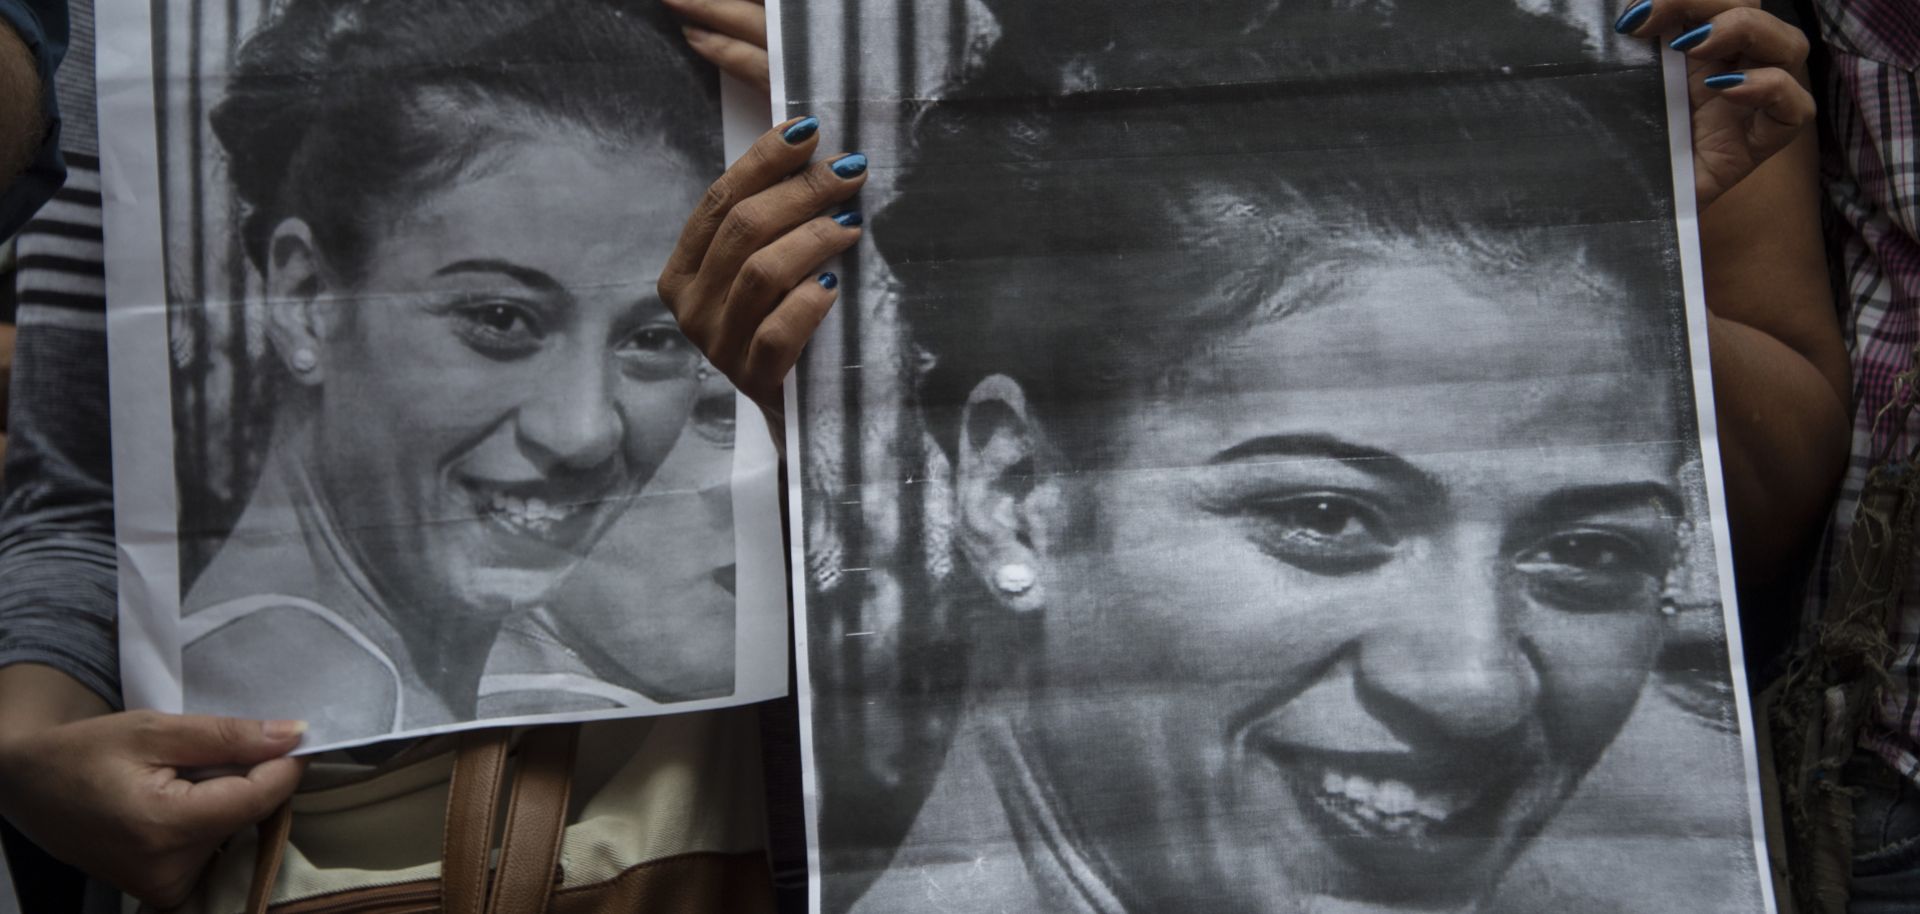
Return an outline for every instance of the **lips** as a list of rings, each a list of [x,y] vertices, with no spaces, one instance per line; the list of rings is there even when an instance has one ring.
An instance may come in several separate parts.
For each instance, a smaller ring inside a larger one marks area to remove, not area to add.
[[[1445,752],[1342,753],[1257,738],[1250,747],[1275,770],[1297,806],[1301,822],[1336,866],[1322,871],[1322,877],[1335,879],[1335,893],[1357,896],[1396,896],[1406,879],[1420,882],[1420,891],[1434,898],[1455,894],[1488,877],[1501,848],[1510,844],[1514,801],[1532,770],[1505,753],[1474,756]],[[1446,886],[1447,876],[1460,884]]]
[[[565,491],[556,486],[522,485],[498,485],[470,480],[464,484],[471,496],[475,513],[492,533],[499,557],[509,564],[528,566],[552,566],[579,558],[597,531],[609,497],[603,490],[590,493]]]

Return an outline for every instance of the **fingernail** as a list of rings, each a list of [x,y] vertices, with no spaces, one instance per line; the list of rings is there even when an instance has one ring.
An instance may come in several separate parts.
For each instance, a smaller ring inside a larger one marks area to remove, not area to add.
[[[1625,34],[1635,31],[1649,19],[1652,11],[1652,0],[1640,0],[1622,13],[1616,20],[1612,26],[1617,33]]]
[[[812,137],[817,133],[820,123],[816,117],[808,116],[794,123],[785,129],[782,133],[784,141],[790,145],[796,145]]]
[[[832,272],[825,272],[818,277],[817,281],[822,288],[829,290],[835,289],[839,283],[838,277]]]
[[[849,210],[840,213],[832,217],[833,221],[844,227],[858,227],[863,225],[863,216],[859,211]]]
[[[308,722],[295,720],[271,720],[262,723],[262,730],[264,738],[274,741],[280,741],[294,738],[302,735],[308,731],[309,727]]]
[[[1670,47],[1677,51],[1687,51],[1707,40],[1712,30],[1712,24],[1708,23],[1700,26],[1679,36],[1670,43]]]
[[[1745,74],[1736,72],[1712,76],[1704,79],[1703,83],[1708,89],[1721,90],[1730,89],[1744,84],[1747,78]]]
[[[712,33],[707,30],[693,26],[687,25],[682,27],[684,37],[690,42],[700,42],[710,37]]]
[[[862,153],[853,153],[838,160],[832,164],[831,169],[836,175],[844,179],[851,179],[859,176],[867,170],[867,159]]]

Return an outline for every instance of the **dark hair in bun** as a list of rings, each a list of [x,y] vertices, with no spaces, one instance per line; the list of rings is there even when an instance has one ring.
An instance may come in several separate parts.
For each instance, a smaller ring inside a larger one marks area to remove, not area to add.
[[[579,130],[611,146],[658,141],[706,174],[723,166],[717,130],[687,130],[686,125],[718,120],[718,82],[711,68],[694,58],[654,2],[611,0],[289,0],[242,47],[224,98],[210,117],[244,208],[243,239],[249,258],[264,268],[271,232],[284,218],[303,218],[334,267],[351,273],[363,266],[372,227],[453,181],[504,133],[516,129]]]

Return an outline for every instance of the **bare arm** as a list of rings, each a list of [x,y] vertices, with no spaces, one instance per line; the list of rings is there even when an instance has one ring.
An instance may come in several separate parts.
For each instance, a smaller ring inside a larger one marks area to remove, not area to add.
[[[26,170],[40,147],[47,129],[42,96],[51,88],[42,85],[38,72],[38,62],[28,47],[12,28],[0,27],[0,185],[9,184]]]
[[[1818,529],[1849,454],[1849,366],[1830,289],[1820,229],[1818,153],[1811,125],[1815,114],[1805,66],[1809,43],[1798,30],[1761,9],[1759,0],[1644,0],[1626,7],[1614,28],[1638,37],[1666,42],[1687,55],[1696,185],[1714,387],[1736,570],[1744,589],[1771,584]]]
[[[1736,565],[1743,583],[1765,584],[1777,576],[1779,563],[1792,557],[1819,528],[1849,454],[1849,366],[1832,297],[1820,231],[1816,141],[1810,130],[1724,195],[1701,215],[1701,235],[1716,402]]]

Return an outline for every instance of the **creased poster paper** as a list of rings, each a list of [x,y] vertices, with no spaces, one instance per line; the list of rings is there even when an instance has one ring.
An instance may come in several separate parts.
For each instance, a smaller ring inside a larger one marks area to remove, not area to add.
[[[808,352],[789,414],[801,699],[814,911],[1746,912],[1771,910],[1714,429],[1681,59],[1614,35],[1603,3],[963,2],[910,5],[853,0],[776,0],[776,111],[821,117],[825,146],[868,153],[868,236],[842,266],[844,297]]]
[[[757,415],[679,334],[652,287],[693,200],[766,123],[765,106],[694,58],[657,3],[617,0],[398,2],[391,0],[102,0],[99,58],[125,686],[130,706],[310,721],[303,752],[466,727],[695,711],[784,695],[787,672],[775,452]]]

